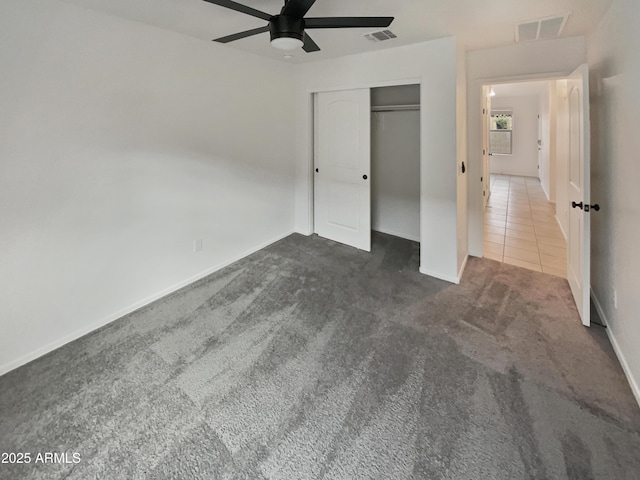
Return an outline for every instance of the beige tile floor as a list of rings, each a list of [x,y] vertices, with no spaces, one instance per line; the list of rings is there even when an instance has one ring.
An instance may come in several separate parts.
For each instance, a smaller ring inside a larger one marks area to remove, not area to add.
[[[494,260],[566,278],[566,267],[567,259],[566,242],[555,218],[555,205],[548,201],[537,178],[502,175],[491,175],[491,195],[484,213],[484,256]]]

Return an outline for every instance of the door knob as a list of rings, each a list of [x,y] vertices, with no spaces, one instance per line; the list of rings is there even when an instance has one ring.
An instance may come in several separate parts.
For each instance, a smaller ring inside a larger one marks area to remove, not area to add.
[[[582,210],[583,208],[583,202],[575,203],[577,202],[573,201],[572,200],[571,205],[574,208],[578,208]]]
[[[590,212],[591,209],[597,212],[598,211],[600,210],[600,206],[597,204],[592,205],[586,204],[584,206],[584,211],[586,212]]]
[[[363,179],[366,180],[367,180],[368,176],[365,174],[364,176],[363,174]]]

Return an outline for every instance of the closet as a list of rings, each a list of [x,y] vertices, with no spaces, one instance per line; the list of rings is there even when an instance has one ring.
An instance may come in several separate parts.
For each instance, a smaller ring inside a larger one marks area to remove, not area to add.
[[[420,242],[420,85],[402,85],[371,89],[371,229],[380,232]]]
[[[370,252],[372,230],[420,242],[420,85],[399,86],[320,92],[314,96],[314,231],[320,236]]]

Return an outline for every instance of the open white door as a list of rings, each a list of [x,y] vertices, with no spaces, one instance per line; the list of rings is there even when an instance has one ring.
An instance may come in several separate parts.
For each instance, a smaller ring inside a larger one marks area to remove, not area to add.
[[[315,232],[320,236],[370,252],[371,244],[370,142],[370,89],[352,90],[319,93],[317,97],[317,130],[315,168]]]
[[[568,279],[582,322],[586,326],[590,326],[590,135],[588,68],[586,64],[581,66],[568,77],[567,103],[569,118],[569,153],[568,200],[573,208],[569,208],[568,241],[568,266],[567,271]]]

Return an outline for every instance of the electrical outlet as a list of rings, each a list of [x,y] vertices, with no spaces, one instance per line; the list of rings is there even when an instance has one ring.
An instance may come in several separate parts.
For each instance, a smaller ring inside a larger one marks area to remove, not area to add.
[[[617,309],[618,307],[617,295],[617,291],[614,286],[613,291],[613,300],[614,308]]]
[[[201,252],[203,249],[203,240],[201,239],[197,239],[195,240],[194,241],[194,252]]]

